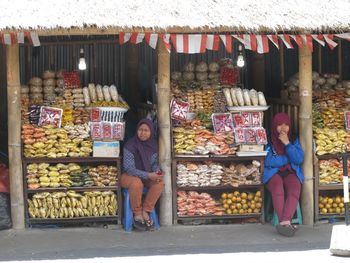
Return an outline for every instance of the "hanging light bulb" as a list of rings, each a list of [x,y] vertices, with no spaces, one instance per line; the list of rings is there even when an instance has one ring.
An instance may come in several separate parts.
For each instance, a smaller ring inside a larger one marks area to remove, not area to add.
[[[80,50],[79,62],[78,66],[79,70],[86,70],[86,62],[84,56],[84,51],[82,47]]]
[[[238,67],[244,67],[245,63],[245,62],[242,50],[242,46],[240,44],[238,49],[239,51],[237,59],[237,63],[236,61]]]

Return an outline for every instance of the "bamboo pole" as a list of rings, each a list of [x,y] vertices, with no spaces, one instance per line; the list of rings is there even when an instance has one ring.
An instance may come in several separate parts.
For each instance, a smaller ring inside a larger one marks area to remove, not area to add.
[[[6,46],[7,58],[7,77],[8,125],[8,141],[9,163],[10,188],[11,204],[11,212],[13,228],[16,229],[24,229],[24,211],[23,188],[21,154],[21,141],[20,137],[21,129],[21,117],[20,84],[19,55],[19,44]]]
[[[314,195],[313,182],[312,139],[312,53],[304,43],[303,45],[299,50],[299,92],[300,100],[299,123],[299,131],[301,144],[304,151],[304,161],[302,166],[305,178],[303,186],[302,185],[301,203],[303,215],[303,222],[307,225],[312,225],[314,221]]]
[[[164,179],[165,183],[165,188],[160,201],[160,220],[162,225],[172,225],[172,199],[171,176],[171,151],[170,128],[170,114],[169,110],[170,100],[170,54],[165,47],[164,42],[160,41],[158,43],[158,72],[157,95],[157,111],[159,127],[159,160],[161,168],[165,175]]]

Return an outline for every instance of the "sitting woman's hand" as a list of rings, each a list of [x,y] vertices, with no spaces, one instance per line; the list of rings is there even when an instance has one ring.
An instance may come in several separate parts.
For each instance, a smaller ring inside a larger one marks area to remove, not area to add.
[[[152,181],[156,181],[160,179],[163,179],[163,174],[164,173],[160,174],[156,172],[152,172],[148,174],[148,178]]]

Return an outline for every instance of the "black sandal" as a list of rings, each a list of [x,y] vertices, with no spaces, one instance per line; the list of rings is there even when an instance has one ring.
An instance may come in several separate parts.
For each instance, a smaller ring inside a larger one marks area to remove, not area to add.
[[[138,219],[134,219],[133,225],[137,230],[144,231],[148,228],[147,227],[145,223],[146,222],[141,221]]]
[[[147,213],[149,218],[148,220],[145,220],[146,230],[150,231],[154,231],[154,223],[150,216],[150,213]]]
[[[290,237],[294,236],[294,235],[297,230],[297,228],[296,228],[291,225],[280,225],[280,224],[276,226],[277,232],[281,235],[288,237]]]

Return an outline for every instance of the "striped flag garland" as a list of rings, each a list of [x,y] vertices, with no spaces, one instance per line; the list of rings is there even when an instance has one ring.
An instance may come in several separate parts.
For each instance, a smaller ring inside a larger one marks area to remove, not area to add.
[[[328,45],[331,50],[332,50],[338,45],[334,40],[333,42],[334,35],[330,34],[323,34],[323,36]]]
[[[155,49],[157,44],[158,38],[158,34],[145,33],[145,37],[146,43],[154,49]]]
[[[313,34],[311,35],[314,40],[320,44],[320,45],[325,46],[325,41],[323,40],[324,38],[322,34],[317,34],[319,35]]]
[[[268,39],[275,45],[277,49],[279,49],[279,45],[278,36],[276,35],[267,35]]]
[[[183,34],[171,34],[170,38],[173,45],[176,51],[179,53],[193,54],[198,53],[204,53],[206,48],[206,35],[197,34],[193,35]]]
[[[278,35],[279,37],[287,48],[288,49],[294,49],[294,48],[291,42],[289,35],[285,34],[282,34]]]
[[[138,44],[142,42],[144,38],[145,34],[143,33],[131,33],[130,39],[130,43],[134,44]]]
[[[266,35],[256,35],[257,45],[257,51],[259,54],[268,53],[269,51],[269,46],[268,39]]]
[[[340,38],[344,39],[348,41],[350,41],[350,33],[344,33],[340,34],[336,34],[334,35]]]
[[[230,35],[220,35],[219,34],[220,38],[225,46],[225,48],[228,53],[232,53],[232,36]]]
[[[220,38],[218,35],[207,35],[206,49],[211,50],[217,51],[219,50]]]

